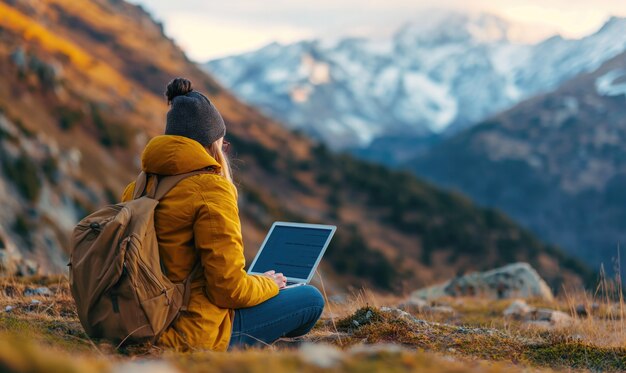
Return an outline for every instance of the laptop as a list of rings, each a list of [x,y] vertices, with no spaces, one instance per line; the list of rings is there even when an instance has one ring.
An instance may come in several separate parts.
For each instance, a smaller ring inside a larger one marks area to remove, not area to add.
[[[309,284],[314,274],[316,269],[336,230],[336,226],[285,222],[275,222],[270,229],[248,271],[249,274],[263,274],[268,271],[273,270],[284,275],[287,279],[287,288]]]

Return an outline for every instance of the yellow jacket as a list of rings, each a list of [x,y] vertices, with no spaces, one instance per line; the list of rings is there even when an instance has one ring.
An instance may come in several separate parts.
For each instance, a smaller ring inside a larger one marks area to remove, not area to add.
[[[247,274],[244,269],[245,262],[235,186],[219,174],[201,174],[184,179],[161,200],[155,211],[155,225],[161,259],[168,277],[175,282],[182,281],[188,276],[196,262],[200,260],[203,267],[203,274],[194,279],[188,310],[182,312],[178,318],[162,335],[157,344],[181,351],[197,349],[226,350],[230,339],[234,314],[234,309],[254,306],[278,294],[279,288],[269,277]],[[144,172],[162,175],[174,175],[209,167],[221,168],[219,164],[198,142],[181,136],[163,135],[154,138],[148,143],[142,154],[142,168]],[[132,200],[134,186],[133,182],[125,188],[122,201]]]

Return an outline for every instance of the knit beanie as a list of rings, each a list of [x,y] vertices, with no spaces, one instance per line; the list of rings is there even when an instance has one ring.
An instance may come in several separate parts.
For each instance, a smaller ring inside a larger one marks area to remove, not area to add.
[[[218,110],[208,98],[199,92],[195,91],[191,88],[191,82],[183,78],[176,78],[169,83],[167,87],[166,95],[171,106],[167,114],[165,133],[167,135],[177,135],[187,137],[197,141],[204,146],[208,146],[220,138],[225,136],[226,130],[224,121]]]

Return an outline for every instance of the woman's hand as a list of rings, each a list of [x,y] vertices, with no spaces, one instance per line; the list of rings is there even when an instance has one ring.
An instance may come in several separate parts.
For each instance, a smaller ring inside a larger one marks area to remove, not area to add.
[[[265,276],[269,277],[278,285],[279,289],[285,288],[287,279],[286,278],[282,273],[275,273],[275,270],[271,270],[264,273]]]

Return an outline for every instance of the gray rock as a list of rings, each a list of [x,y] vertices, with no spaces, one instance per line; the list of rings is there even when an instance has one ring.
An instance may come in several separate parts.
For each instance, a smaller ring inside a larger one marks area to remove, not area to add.
[[[576,306],[575,311],[578,316],[590,316],[599,310],[599,306],[597,303],[593,303],[590,305],[580,304]]]
[[[505,311],[504,309],[503,315],[506,317],[512,317],[517,319],[521,319],[525,317],[533,311],[534,311],[534,308],[530,306],[523,300],[514,300]]]
[[[407,312],[420,313],[425,309],[430,306],[428,302],[420,298],[412,297],[402,303],[398,307],[399,309]]]
[[[561,311],[553,311],[550,317],[550,321],[553,326],[558,327],[565,327],[570,325],[574,323],[574,319],[569,315]]]
[[[534,320],[539,321],[551,321],[552,315],[555,311],[548,309],[538,309],[533,312],[532,316]]]
[[[30,288],[26,288],[24,291],[23,295],[26,296],[52,296],[53,294],[51,290],[49,288],[45,287],[39,287],[34,289]]]
[[[14,309],[14,307],[10,305],[7,305],[5,308],[5,312],[9,313],[10,312]]]
[[[561,311],[542,308],[540,309],[533,309],[524,316],[525,323],[536,327],[545,328],[560,328],[569,326],[576,321],[569,315]]]
[[[427,299],[434,299],[443,296],[481,296],[495,299],[514,298],[525,298],[536,297],[548,300],[553,300],[553,294],[546,283],[528,263],[516,263],[484,272],[477,272],[452,279],[445,283],[413,292],[412,297]]]

